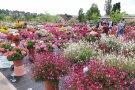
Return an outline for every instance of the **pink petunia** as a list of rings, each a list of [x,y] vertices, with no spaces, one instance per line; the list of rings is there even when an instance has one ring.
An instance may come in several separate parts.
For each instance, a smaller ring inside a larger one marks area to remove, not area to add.
[[[9,52],[8,55],[8,56],[12,56],[13,54],[13,52]]]
[[[2,52],[5,51],[5,48],[0,48],[0,52],[1,50]]]
[[[22,56],[23,55],[26,55],[26,52],[25,51],[21,51]]]

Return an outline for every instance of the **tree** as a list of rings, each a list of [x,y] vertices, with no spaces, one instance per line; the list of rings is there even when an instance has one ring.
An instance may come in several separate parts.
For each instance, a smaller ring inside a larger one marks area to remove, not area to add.
[[[5,14],[0,14],[0,21],[3,21],[5,16]]]
[[[83,8],[80,8],[79,12],[78,13],[78,18],[79,22],[84,22],[84,17]]]
[[[70,21],[69,19],[67,23],[71,24],[75,24],[80,22],[75,18],[71,18]]]
[[[123,11],[125,12],[121,12],[121,13],[123,16],[124,17],[130,16],[127,12]]]
[[[111,15],[111,19],[113,23],[115,23],[122,19],[123,18],[123,14],[121,13],[119,13],[121,12],[117,10],[117,11],[112,13]]]
[[[64,23],[64,19],[61,17],[57,15],[53,15],[55,16],[51,16],[51,22],[56,23]]]
[[[92,16],[91,20],[94,22],[97,22],[99,19],[99,15],[98,17],[97,13],[93,13]]]
[[[120,11],[121,10],[121,6],[119,1],[117,4],[116,2],[113,6],[112,12],[116,12],[117,10]]]
[[[86,12],[86,16],[87,20],[92,20],[93,19],[92,15],[95,14],[98,16],[96,17],[100,16],[100,12],[98,8],[97,4],[93,3],[90,9]]]
[[[110,15],[111,14],[112,4],[111,5],[112,1],[113,0],[105,0],[105,5],[104,10],[105,8],[106,15]]]
[[[4,20],[5,18],[5,21],[13,21],[13,17],[11,16],[5,16]]]

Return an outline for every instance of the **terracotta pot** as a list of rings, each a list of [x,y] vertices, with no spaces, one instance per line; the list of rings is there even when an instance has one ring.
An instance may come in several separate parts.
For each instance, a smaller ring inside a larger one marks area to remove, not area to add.
[[[14,42],[10,39],[7,41],[10,43]]]
[[[20,42],[18,41],[14,41],[16,47],[17,45],[17,48],[20,44]]]
[[[59,90],[58,85],[58,83],[56,83],[49,81],[45,81],[44,84],[44,90]]]
[[[14,73],[13,71],[14,76],[22,76],[26,74],[26,71],[22,60],[17,60],[13,62],[14,64]]]

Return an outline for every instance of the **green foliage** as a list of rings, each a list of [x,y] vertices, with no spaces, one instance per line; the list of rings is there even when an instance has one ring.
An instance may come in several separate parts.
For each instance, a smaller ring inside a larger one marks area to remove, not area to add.
[[[135,46],[134,44],[131,48],[131,49],[135,54]]]
[[[99,19],[99,17],[97,13],[93,13],[91,19],[93,22],[97,22]]]
[[[97,40],[94,36],[90,35],[86,35],[85,37],[85,41],[86,40],[89,42],[95,42]]]
[[[5,14],[0,14],[0,21],[3,21],[4,19]]]
[[[71,24],[79,23],[79,21],[75,18],[70,18],[72,19],[68,20],[68,23]]]
[[[79,22],[84,22],[84,20],[85,16],[84,18],[83,8],[80,8],[78,15],[78,18]]]
[[[7,52],[8,54],[7,59],[10,61],[22,60],[27,54],[26,50],[24,49],[15,48],[11,51]],[[26,53],[24,54],[22,54],[22,51]]]
[[[121,7],[120,2],[119,2],[113,5],[113,7],[112,12],[116,12],[118,10],[120,13]]]
[[[122,12],[121,14],[119,11],[115,11],[117,12],[112,12],[111,17],[112,22],[116,23],[117,22],[123,18]]]
[[[86,13],[86,17],[88,20],[92,20],[96,18],[95,17],[97,18],[98,17],[100,16],[100,12],[98,8],[97,4],[93,3],[91,7]],[[95,16],[95,15],[96,15],[97,16]]]
[[[81,42],[79,43],[75,43],[71,44],[64,50],[64,54],[67,59],[68,59],[73,63],[84,63],[91,60],[92,59],[96,58],[97,56],[96,52],[94,51],[95,50],[89,47],[87,46],[89,46],[88,43]]]
[[[121,12],[121,13],[123,16],[124,17],[128,17],[129,15],[129,14],[125,12]]]
[[[107,42],[107,46],[111,48],[112,48],[113,51],[120,50],[121,48],[120,44],[116,43],[118,42],[112,41],[111,40]]]
[[[32,21],[47,22],[54,22],[52,23],[60,22],[64,22],[63,18],[57,15],[50,15],[49,13],[41,14],[27,12],[17,11],[2,10],[1,10],[0,8],[0,20],[3,21],[8,21],[6,22],[19,20],[22,21]]]
[[[111,14],[112,4],[111,6],[112,0],[105,0],[105,4],[104,8],[105,8],[106,15],[110,15]]]
[[[127,60],[121,60],[123,61],[116,59],[118,58],[113,58],[109,60],[109,64],[112,66],[118,67],[118,68],[123,70],[126,71],[128,70],[129,71],[135,70],[135,65],[134,61],[130,60],[126,61]]]
[[[6,49],[5,52],[9,50],[10,52],[13,48],[11,45],[11,43],[4,43],[6,44],[2,44],[1,43],[0,48],[5,48]]]
[[[34,48],[34,45],[37,43],[34,41],[29,40],[28,42],[27,40],[27,48]]]

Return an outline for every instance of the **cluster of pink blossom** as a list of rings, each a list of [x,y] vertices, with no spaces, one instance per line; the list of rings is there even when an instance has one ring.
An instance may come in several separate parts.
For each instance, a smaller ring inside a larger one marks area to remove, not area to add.
[[[35,62],[35,64],[32,70],[33,71],[32,75],[35,80],[38,81],[45,81],[47,80],[55,82],[59,82],[60,78],[64,75],[68,73],[68,68],[69,68],[67,64],[67,60],[63,58],[63,57],[59,55],[55,56],[54,53],[46,53],[41,55],[44,55],[40,57],[43,58],[39,60],[41,61]]]
[[[86,63],[82,65],[75,65],[74,67],[74,71],[71,73],[69,75],[65,81],[65,86],[67,89],[68,90],[70,89],[77,90],[107,90],[113,89],[114,90],[134,90],[135,88],[135,87],[132,87],[132,89],[131,89],[131,85],[132,86],[135,82],[133,82],[135,77],[135,73],[129,71],[125,71],[117,68],[117,67],[110,66],[108,65],[104,65],[97,60],[93,60],[91,61]],[[86,68],[88,69],[85,71],[83,71],[85,67]]]

